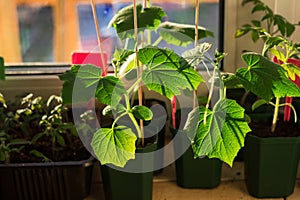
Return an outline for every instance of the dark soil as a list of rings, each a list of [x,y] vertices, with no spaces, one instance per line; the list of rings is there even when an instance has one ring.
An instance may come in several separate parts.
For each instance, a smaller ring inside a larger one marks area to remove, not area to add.
[[[19,152],[12,152],[10,156],[10,162],[13,163],[22,163],[45,162],[43,159],[33,155],[29,152],[32,150],[36,150],[43,153],[44,155],[52,161],[78,161],[86,159],[90,157],[90,155],[88,151],[87,151],[78,137],[66,138],[65,137],[66,144],[63,146],[56,144],[56,146],[52,146],[52,142],[48,140],[50,139],[45,137],[38,142],[33,145],[28,145],[23,149]]]
[[[258,121],[260,122],[251,122],[249,125],[252,130],[251,134],[252,134],[259,137],[295,137],[300,136],[300,127],[299,123],[296,123],[292,121],[288,122],[278,121],[277,124],[276,128],[274,133],[271,132],[271,122],[266,123],[268,122]]]

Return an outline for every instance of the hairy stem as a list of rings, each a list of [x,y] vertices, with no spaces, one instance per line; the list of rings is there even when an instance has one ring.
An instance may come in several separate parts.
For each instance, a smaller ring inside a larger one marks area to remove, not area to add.
[[[160,35],[157,40],[151,45],[156,46],[163,40],[163,39]]]
[[[216,68],[214,68],[213,72],[213,76],[212,76],[213,78],[211,80],[211,85],[209,91],[208,99],[206,105],[206,107],[204,115],[204,124],[206,124],[207,113],[209,108],[213,93],[214,85],[214,78],[216,74]]]
[[[275,107],[274,111],[272,124],[271,128],[271,132],[274,133],[276,128],[277,121],[279,112],[280,98],[278,97],[276,97]]]

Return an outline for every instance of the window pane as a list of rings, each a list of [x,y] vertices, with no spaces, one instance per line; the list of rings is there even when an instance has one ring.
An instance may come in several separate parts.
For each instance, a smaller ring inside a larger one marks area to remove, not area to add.
[[[22,58],[23,62],[49,62],[53,61],[53,10],[51,6],[39,6],[21,5],[17,7],[18,11],[18,15],[20,35],[21,48]]]
[[[98,47],[95,27],[91,8],[89,1],[75,0],[71,1],[63,0],[59,1],[47,0],[49,1],[35,0],[26,1],[22,0],[16,0],[15,8],[18,22],[8,24],[17,24],[18,30],[18,38],[12,37],[6,43],[2,43],[1,32],[0,35],[0,44],[6,44],[0,48],[0,52],[12,46],[9,42],[13,43],[17,40],[20,47],[15,49],[14,54],[21,54],[21,62],[57,62],[71,63],[71,54],[75,51],[93,51]],[[118,42],[114,29],[106,26],[117,11],[131,3],[129,0],[128,3],[115,0],[110,2],[106,0],[102,3],[98,0],[96,7],[105,52],[111,57]],[[181,23],[194,24],[194,6],[190,2],[194,3],[194,1],[183,1],[152,1],[154,5],[161,6],[166,11],[167,16],[164,20]],[[200,7],[199,25],[205,27],[214,32],[215,38],[205,38],[205,40],[214,44],[214,49],[219,46],[219,0],[206,0],[201,2]],[[180,54],[184,49],[192,47],[192,45],[185,48],[169,45],[165,43],[160,43],[160,46],[170,47]],[[10,20],[14,17],[8,17],[5,19],[0,19],[0,25],[2,20]],[[20,62],[17,60],[5,59],[11,62]]]

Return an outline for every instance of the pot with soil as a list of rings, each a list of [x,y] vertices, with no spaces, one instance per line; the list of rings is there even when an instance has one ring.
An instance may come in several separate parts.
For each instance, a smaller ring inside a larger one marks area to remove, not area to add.
[[[182,154],[175,162],[176,176],[176,181],[177,185],[183,188],[187,188],[194,189],[196,188],[209,189],[217,187],[220,183],[221,180],[222,166],[223,163],[218,159],[214,158],[210,159],[207,157],[198,158],[194,158],[194,153],[192,148],[189,144],[187,149],[187,145],[190,141],[185,132],[177,127],[177,129],[170,128],[171,133],[180,137],[180,142],[174,142],[174,152],[176,156]],[[186,119],[188,114],[193,109],[189,108],[184,108],[176,110],[176,125],[179,126],[181,118]],[[183,155],[181,152],[184,152]]]
[[[32,93],[22,98],[11,104],[7,103],[0,108],[0,174],[1,178],[0,183],[0,195],[1,199],[37,199],[67,199],[71,200],[76,199],[80,200],[88,195],[90,191],[91,182],[94,160],[85,148],[79,138],[72,120],[68,118],[68,109],[61,104],[61,98],[53,95],[46,102],[40,97],[34,97]],[[82,123],[82,127],[88,131],[90,127],[87,123]]]
[[[273,115],[265,116],[257,115],[250,115],[252,119],[251,126],[252,132],[246,136],[245,151],[245,171],[247,188],[250,194],[256,197],[263,197],[267,198],[274,197],[286,197],[292,193],[294,188],[299,157],[298,149],[299,141],[299,132],[296,123],[292,124],[283,121],[288,117],[280,118],[280,108],[286,106],[291,107],[295,114],[294,118],[296,122],[296,111],[290,103],[281,102],[281,98],[287,96],[296,97],[300,97],[300,90],[296,84],[291,81],[293,78],[288,71],[297,68],[287,62],[289,58],[298,52],[291,42],[281,37],[277,37],[267,36],[271,38],[266,41],[265,50],[280,56],[281,65],[273,62],[264,56],[256,53],[246,53],[241,56],[249,68],[238,69],[235,75],[236,80],[244,86],[246,90],[250,91],[257,95],[260,99],[252,105],[252,109],[254,110],[262,105],[268,104],[274,106],[274,111]],[[279,47],[286,48],[283,52],[279,51]],[[294,126],[295,130],[288,130]],[[257,126],[262,124],[264,126]]]
[[[246,184],[250,194],[257,197],[286,197],[293,193],[295,185],[299,159],[299,150],[300,138],[299,125],[292,122],[280,122],[277,126],[276,132],[272,133],[269,128],[268,123],[253,123],[249,124],[253,132],[247,135],[245,143],[245,168]],[[273,137],[275,133],[276,137]]]

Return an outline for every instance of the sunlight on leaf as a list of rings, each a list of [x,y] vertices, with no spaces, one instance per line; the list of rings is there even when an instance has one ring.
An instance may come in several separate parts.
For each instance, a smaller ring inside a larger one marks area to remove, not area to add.
[[[77,77],[82,80],[86,87],[90,87],[94,85],[97,85],[99,81],[102,77],[102,72],[101,68],[97,67],[93,65],[82,65],[78,71],[77,76]]]
[[[75,92],[83,95],[78,95],[79,98],[75,99],[79,102],[86,102],[92,97],[89,95],[84,95],[86,90],[85,87],[84,83],[79,80],[78,78],[77,81],[76,78],[77,74],[80,67],[80,65],[73,65],[71,68],[71,70],[67,70],[64,74],[59,75],[60,80],[64,81],[62,89],[62,93],[63,105],[74,103],[72,98],[73,96],[73,91],[74,87],[75,81],[76,80],[76,90]]]
[[[289,63],[290,64],[287,64],[285,69],[286,69],[288,73],[288,77],[292,80],[295,81],[296,77],[296,74],[299,78],[300,76],[300,68],[297,66],[293,64]]]
[[[204,81],[200,74],[195,71],[185,60],[172,51],[168,49],[162,49],[155,47],[149,47],[144,48],[140,50],[138,55],[139,59],[146,67],[142,75],[142,79],[147,88],[155,91],[170,98],[181,93],[181,89],[186,89],[193,90],[197,88],[200,83]]]
[[[238,79],[242,82],[246,90],[249,90],[260,97],[269,102],[273,97],[282,97],[289,96],[293,97],[300,96],[300,89],[293,83],[289,80],[285,73],[284,69],[279,65],[258,54],[252,53],[247,53],[242,55],[243,60],[248,66],[248,68],[242,68],[238,69],[236,75]]]
[[[152,120],[153,115],[152,110],[145,106],[137,106],[139,105],[132,107],[132,112],[135,117],[139,119],[141,119],[147,121]]]
[[[0,92],[0,102],[3,106],[5,109],[7,107],[6,102],[4,97]]]
[[[193,25],[185,25],[172,22],[165,22],[160,25],[160,35],[167,43],[179,46],[186,46],[189,44],[193,43],[195,39],[195,26]],[[198,37],[199,39],[207,37],[214,37],[214,33],[210,31],[205,28],[200,26],[199,28],[198,26]]]
[[[187,123],[184,129],[192,141],[192,146],[194,151],[195,157],[207,156],[211,158],[218,158],[231,166],[235,157],[240,149],[240,148],[244,146],[244,139],[247,133],[251,131],[244,115],[244,109],[237,103],[233,100],[226,99],[222,99],[217,103],[212,111],[208,109],[206,124],[204,124],[204,119],[205,107],[200,107],[196,108],[190,113],[188,118]],[[196,129],[196,134],[195,138],[191,138],[195,131]]]
[[[133,5],[130,5],[120,10],[110,21],[108,26],[110,26],[114,27],[118,34],[121,39],[132,38],[134,35],[134,25],[133,20],[134,22],[133,9]],[[144,31],[146,28],[151,29],[156,29],[160,25],[161,21],[166,14],[160,7],[153,6],[143,9],[141,4],[138,4],[137,7],[138,27],[139,31]]]
[[[118,105],[120,100],[121,100],[123,93],[124,95],[127,91],[125,89],[123,82],[118,79],[118,78],[111,76],[107,76],[102,78],[101,78],[98,84],[96,93],[96,97],[98,100],[100,102],[107,105],[111,105],[114,108]]]
[[[134,53],[134,51],[130,50],[116,48],[116,49],[113,56],[112,63],[115,66],[113,67],[119,68],[127,59],[130,55]]]
[[[95,154],[101,163],[102,165],[107,164],[112,164],[120,167],[124,167],[128,160],[135,158],[135,142],[137,138],[130,128],[124,126],[120,126],[113,129],[109,128],[102,128],[95,132],[91,144]]]

